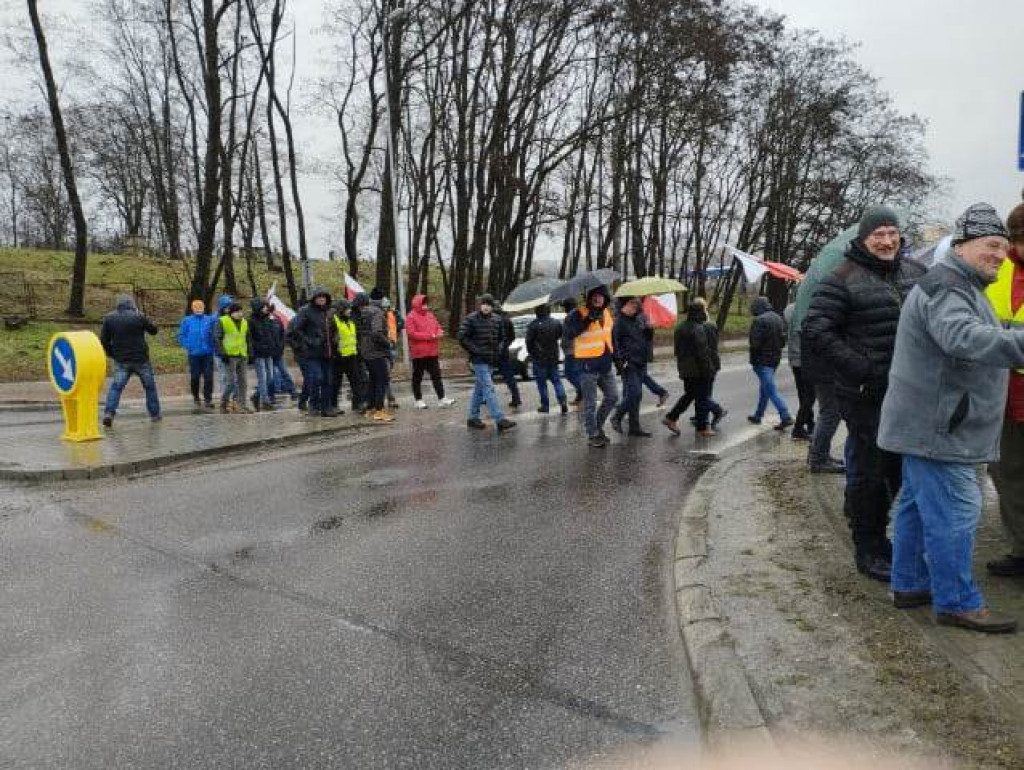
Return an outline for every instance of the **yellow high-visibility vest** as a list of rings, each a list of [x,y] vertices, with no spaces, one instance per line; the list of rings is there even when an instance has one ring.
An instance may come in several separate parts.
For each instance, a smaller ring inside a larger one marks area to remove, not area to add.
[[[613,352],[612,330],[614,321],[611,311],[605,307],[601,321],[593,322],[587,322],[584,332],[575,338],[573,355],[577,359],[599,358],[607,352]],[[578,310],[582,315],[584,311]]]
[[[248,357],[248,352],[247,338],[248,334],[248,322],[244,318],[237,323],[229,315],[225,314],[219,320],[223,330],[222,346],[226,355],[230,357]]]
[[[335,316],[334,320],[338,333],[338,349],[341,356],[346,357],[357,355],[357,346],[358,342],[357,331],[355,323],[349,319],[345,319]]]
[[[986,288],[986,295],[996,314],[1001,321],[1010,326],[1024,326],[1024,303],[1014,314],[1012,298],[1014,278],[1017,265],[1013,259],[1008,258],[1003,261],[996,280]],[[1024,369],[1016,369],[1017,373],[1024,374]]]

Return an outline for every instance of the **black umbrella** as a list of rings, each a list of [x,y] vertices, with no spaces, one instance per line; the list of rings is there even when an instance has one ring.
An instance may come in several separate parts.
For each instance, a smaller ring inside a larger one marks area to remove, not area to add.
[[[560,279],[551,277],[538,277],[529,280],[517,286],[505,299],[503,306],[507,312],[516,312],[531,309],[537,305],[547,303],[550,292],[565,282]]]
[[[555,303],[578,297],[579,295],[587,293],[593,289],[603,286],[609,286],[620,277],[616,270],[606,268],[590,272],[580,273],[556,288],[549,294],[549,302]]]

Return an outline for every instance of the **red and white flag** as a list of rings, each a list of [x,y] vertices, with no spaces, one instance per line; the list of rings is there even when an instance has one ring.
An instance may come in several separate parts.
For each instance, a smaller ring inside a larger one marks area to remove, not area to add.
[[[643,299],[643,310],[653,328],[671,328],[675,325],[678,315],[678,306],[675,293],[656,296],[648,296]]]
[[[295,311],[286,305],[276,294],[276,281],[268,291],[266,297],[266,301],[271,307],[272,313],[286,329],[292,319],[295,315]]]
[[[349,301],[353,300],[356,295],[360,293],[366,293],[365,289],[350,275],[346,273],[344,276],[345,284],[346,297]]]

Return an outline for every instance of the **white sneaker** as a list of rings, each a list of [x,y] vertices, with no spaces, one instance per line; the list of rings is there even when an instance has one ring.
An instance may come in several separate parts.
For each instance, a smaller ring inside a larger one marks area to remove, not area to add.
[[[426,403],[422,400],[419,400],[415,402],[415,408],[420,409],[427,409],[428,407]]]
[[[456,403],[456,399],[446,397],[439,400],[439,405],[442,407],[451,407]]]

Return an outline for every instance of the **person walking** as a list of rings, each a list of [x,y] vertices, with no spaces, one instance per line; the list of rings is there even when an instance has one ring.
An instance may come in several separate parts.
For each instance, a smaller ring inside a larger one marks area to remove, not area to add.
[[[283,358],[285,331],[279,320],[273,315],[271,306],[261,299],[256,298],[251,301],[251,315],[249,321],[249,332],[251,340],[251,351],[257,375],[257,388],[253,395],[253,407],[258,411],[274,411],[273,386],[275,374],[275,359]]]
[[[380,301],[369,300],[365,294],[357,294],[352,305],[358,312],[354,317],[358,332],[358,346],[360,358],[367,367],[369,384],[367,395],[370,409],[369,417],[376,422],[393,422],[395,418],[386,409],[390,375],[390,358],[393,347],[387,332],[387,323],[385,314]]]
[[[492,295],[484,294],[478,298],[476,311],[467,315],[461,322],[457,337],[459,343],[468,354],[475,380],[474,388],[468,409],[467,428],[479,430],[486,427],[480,416],[481,407],[486,404],[491,417],[495,422],[497,431],[501,433],[515,428],[516,423],[506,418],[496,395],[491,372],[499,359],[502,336],[502,320],[494,310],[496,302]]]
[[[573,355],[579,367],[582,398],[582,415],[589,446],[600,449],[608,445],[608,439],[603,430],[604,424],[618,401],[618,392],[613,369],[613,357],[614,351],[613,332],[614,320],[609,307],[611,300],[607,287],[601,286],[588,291],[584,307],[575,310],[567,316],[565,324],[566,335],[573,345]],[[598,389],[602,394],[601,405],[596,404]]]
[[[340,398],[343,381],[346,377],[349,383],[351,408],[353,412],[359,411],[365,402],[364,387],[359,359],[358,338],[358,328],[352,317],[352,305],[347,299],[340,299],[335,303],[333,319],[336,329],[337,355],[333,360],[331,405],[340,414],[344,413],[340,408]]]
[[[628,436],[649,437],[653,435],[640,426],[640,413],[647,360],[648,344],[645,334],[645,328],[641,315],[642,305],[639,297],[623,298],[613,326],[613,344],[615,361],[623,382],[622,396],[611,417],[610,424],[617,433],[622,433],[622,419],[628,416]]]
[[[559,374],[559,354],[563,333],[563,323],[551,317],[550,305],[544,304],[535,308],[535,318],[528,326],[526,332],[526,347],[532,363],[534,378],[536,382],[540,399],[539,413],[548,413],[550,409],[548,383],[551,383],[562,414],[566,414],[568,410],[567,398]]]
[[[656,406],[660,409],[669,401],[669,393],[653,376],[650,372],[649,367],[655,360],[655,350],[654,346],[655,330],[651,324],[649,318],[643,310],[641,301],[641,310],[638,316],[642,327],[647,345],[647,355],[643,373],[642,383],[644,387],[651,391],[657,398]]]
[[[200,298],[191,302],[191,313],[183,317],[180,323],[177,338],[178,343],[186,352],[190,378],[190,388],[194,405],[194,412],[213,410],[214,366],[215,351],[214,334],[214,326],[217,322],[216,317],[205,314],[205,304]]]
[[[1024,369],[1013,369],[1009,375],[1008,392],[1000,441],[1000,459],[989,465],[989,471],[998,492],[1000,517],[1010,543],[1010,552],[1002,558],[988,562],[985,567],[990,574],[1000,577],[1013,577],[1024,576]],[[997,273],[996,280],[987,287],[986,294],[1000,322],[1012,328],[1024,326],[1024,204],[1020,204],[1010,212],[1007,222],[1010,245],[1008,256]]]
[[[303,391],[308,395],[307,412],[308,417],[334,417],[337,413],[332,404],[333,360],[337,352],[336,330],[331,309],[332,296],[325,288],[317,286],[312,289],[309,300],[297,313],[289,325],[286,337],[301,368],[303,376]]]
[[[132,295],[124,294],[117,298],[115,310],[104,317],[101,328],[100,340],[106,355],[114,361],[114,375],[108,390],[102,422],[105,427],[111,427],[119,405],[122,391],[133,374],[138,377],[144,389],[147,412],[153,422],[161,421],[161,410],[154,373],[150,362],[149,351],[146,335],[156,335],[159,329],[149,318],[139,312]]]
[[[677,325],[674,335],[674,350],[679,377],[684,382],[684,392],[662,421],[671,433],[681,435],[677,422],[681,416],[694,402],[696,415],[694,422],[698,436],[707,438],[716,435],[714,428],[728,412],[712,399],[713,381],[721,367],[720,361],[717,328],[708,320],[706,302],[701,298],[697,298],[688,306],[686,319]],[[710,425],[708,419],[710,415],[713,419]]]
[[[753,319],[749,333],[749,360],[759,384],[759,394],[757,406],[754,413],[748,417],[748,421],[754,424],[761,424],[769,401],[774,405],[780,416],[780,423],[775,426],[776,430],[783,431],[794,424],[788,406],[778,390],[775,381],[775,375],[777,368],[781,362],[782,350],[786,343],[785,323],[781,316],[774,312],[767,297],[757,297],[752,306]]]
[[[235,412],[252,413],[252,409],[247,402],[247,365],[252,356],[251,331],[249,322],[245,319],[242,308],[237,302],[233,302],[219,319],[214,329],[216,352],[224,367],[225,376],[220,408],[221,413]]]
[[[507,388],[510,392],[511,398],[509,405],[510,409],[519,409],[522,404],[521,395],[518,387],[516,367],[511,357],[509,348],[516,338],[515,327],[510,317],[504,312],[500,303],[496,301],[494,305],[494,312],[501,322],[501,337],[497,367]]]
[[[802,348],[799,327],[794,321],[795,303],[791,303],[785,308],[783,316],[787,332],[787,356],[797,389],[798,408],[791,437],[796,440],[810,440],[815,429],[814,406],[816,397],[813,380],[806,375],[802,366],[801,353]]]
[[[803,327],[803,358],[814,357],[833,372],[839,409],[848,427],[845,509],[853,537],[856,567],[861,574],[880,581],[890,580],[892,546],[886,535],[890,508],[901,484],[900,457],[877,446],[877,437],[882,404],[887,389],[898,324],[905,299],[926,270],[920,263],[900,255],[903,244],[896,213],[887,207],[868,208],[859,222],[857,237],[851,241],[839,266],[821,281],[814,294]]]
[[[573,387],[575,395],[571,405],[576,406],[582,403],[582,397],[579,368],[574,355],[574,348],[572,340],[568,337],[563,323],[562,349],[563,353],[563,369],[565,378]],[[578,306],[576,299],[570,298],[562,302],[561,306],[567,318]]]
[[[956,221],[952,252],[922,278],[908,298],[898,326],[887,391],[882,404],[877,444],[884,450],[902,455],[902,487],[895,512],[892,575],[893,602],[899,608],[933,605],[937,623],[990,633],[1014,632],[1018,625],[1016,619],[988,608],[973,576],[974,545],[984,497],[975,466],[997,461],[1010,368],[1024,366],[1024,328],[1003,329],[985,294],[986,287],[996,280],[1009,248],[1008,232],[994,209],[985,203],[970,206]]]
[[[412,387],[416,409],[426,409],[427,405],[423,398],[422,383],[425,374],[429,374],[439,407],[449,407],[455,404],[455,399],[446,397],[440,366],[440,343],[444,335],[442,327],[429,307],[429,298],[424,295],[415,295],[412,300],[411,311],[406,319],[405,332],[408,337],[412,364]]]

